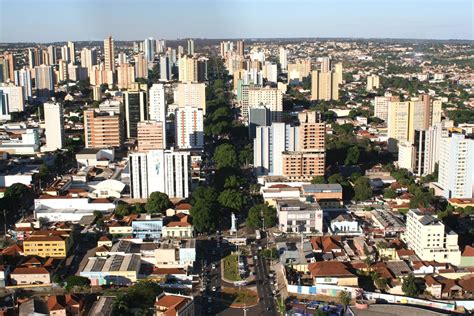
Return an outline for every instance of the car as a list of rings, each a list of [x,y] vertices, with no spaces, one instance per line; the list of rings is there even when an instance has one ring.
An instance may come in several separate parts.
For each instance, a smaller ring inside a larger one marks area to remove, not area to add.
[[[212,269],[215,269],[216,267],[216,265],[214,263],[211,265]]]
[[[207,299],[208,303],[210,303],[212,302],[212,298],[210,297],[208,297],[208,301]]]
[[[212,288],[213,293],[214,292],[216,291],[216,287],[214,285]]]
[[[255,255],[254,258],[254,260],[258,260],[258,256]]]

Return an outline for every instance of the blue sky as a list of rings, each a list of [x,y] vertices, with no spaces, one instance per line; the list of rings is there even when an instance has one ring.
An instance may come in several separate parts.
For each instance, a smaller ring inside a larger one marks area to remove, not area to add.
[[[116,40],[131,40],[149,37],[171,39],[191,37],[200,38],[317,37],[409,38],[432,39],[474,39],[474,0],[256,0],[0,0],[0,42],[19,42],[32,41],[41,42],[75,40],[100,40],[111,33]]]

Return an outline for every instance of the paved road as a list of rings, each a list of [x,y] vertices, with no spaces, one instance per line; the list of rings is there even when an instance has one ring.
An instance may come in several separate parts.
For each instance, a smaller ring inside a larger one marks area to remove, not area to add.
[[[259,306],[261,311],[262,311],[261,315],[278,315],[278,314],[273,296],[271,286],[271,281],[269,277],[269,271],[267,261],[259,253],[258,247],[260,246],[260,243],[257,243],[252,246],[251,250],[253,258],[257,257],[257,260],[255,262],[256,282],[257,290],[260,300]]]

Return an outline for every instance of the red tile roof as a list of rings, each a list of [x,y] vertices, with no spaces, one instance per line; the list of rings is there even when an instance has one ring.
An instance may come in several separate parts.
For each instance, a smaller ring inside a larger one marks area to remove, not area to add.
[[[349,271],[347,266],[343,263],[339,261],[323,261],[319,262],[315,262],[308,265],[308,269],[310,272],[312,277],[326,277],[332,276],[336,277],[338,276],[343,277],[347,277],[356,276],[351,272]]]
[[[467,245],[464,249],[463,253],[462,251],[462,256],[465,257],[474,257],[474,247]]]
[[[325,253],[334,251],[335,250],[341,250],[342,248],[339,243],[340,243],[340,237],[332,236],[320,236],[316,237],[312,237],[310,241],[314,251],[315,249],[316,251],[320,250]]]
[[[49,271],[43,267],[16,267],[11,274],[49,274]]]

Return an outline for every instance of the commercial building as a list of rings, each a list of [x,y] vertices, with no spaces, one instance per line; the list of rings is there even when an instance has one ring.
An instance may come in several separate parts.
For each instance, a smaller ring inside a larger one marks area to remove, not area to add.
[[[61,103],[55,102],[48,102],[44,104],[45,131],[46,139],[46,147],[47,151],[54,151],[58,149],[62,149],[64,145],[64,126],[63,107]]]
[[[123,126],[123,121],[121,113],[96,111],[92,109],[84,111],[84,125],[85,147],[88,148],[101,148],[118,147],[122,146],[124,137]]]
[[[150,38],[146,38],[143,42],[143,51],[145,55],[145,57],[148,63],[153,62],[155,53],[155,49],[156,45],[155,41],[153,38],[149,37]]]
[[[191,316],[195,315],[194,306],[194,300],[192,296],[187,296],[178,294],[174,294],[163,292],[156,299],[155,306],[156,312],[156,316]]]
[[[146,151],[151,150],[166,149],[166,141],[165,136],[163,133],[165,129],[163,122],[159,121],[140,121],[137,126],[138,130],[137,141],[139,151]]]
[[[175,100],[179,107],[183,107],[188,106],[199,108],[203,110],[204,116],[206,113],[206,106],[205,83],[194,83],[189,82],[185,83],[179,83],[177,87],[177,100]]]
[[[125,110],[125,124],[126,132],[125,134],[127,138],[136,138],[138,133],[137,126],[138,122],[148,120],[147,93],[148,93],[146,85],[136,83],[128,90],[123,93],[124,106]]]
[[[438,180],[439,184],[443,189],[442,195],[447,198],[472,198],[474,190],[474,140],[469,138],[462,134],[454,133],[449,137],[442,137],[439,154],[439,173]]]
[[[185,151],[163,150],[152,150],[145,153],[141,152],[130,153],[129,158],[131,189],[131,198],[147,198],[153,192],[161,192],[165,193],[171,198],[185,198],[189,196],[190,180],[190,152]]]
[[[109,37],[104,40],[104,54],[103,52],[104,58],[104,69],[107,71],[115,72],[115,56],[114,41],[111,35]]]
[[[21,135],[21,139],[16,138],[12,138],[7,140],[0,140],[0,151],[6,152],[10,154],[17,155],[31,155],[37,153],[39,149],[40,145],[40,140],[39,133],[37,129],[26,129]],[[0,90],[0,99],[2,94]]]
[[[188,106],[177,108],[175,112],[175,143],[178,148],[183,149],[198,149],[203,148],[204,144],[204,117],[203,110],[199,108]]]
[[[152,240],[156,241],[161,239],[163,227],[163,216],[153,216],[149,214],[143,215],[142,215],[132,221],[132,234],[133,238],[136,238],[146,240]]]
[[[277,200],[276,206],[279,225],[279,230],[283,232],[292,233],[323,233],[323,211],[317,202],[305,202],[295,199],[290,199],[286,200]]]
[[[67,232],[57,231],[36,231],[29,237],[23,241],[23,252],[25,256],[37,256],[45,258],[49,257],[60,258],[66,258],[69,245],[69,235]]]
[[[412,209],[407,213],[406,230],[402,237],[409,247],[414,250],[419,257],[425,261],[433,261],[450,263],[456,265],[460,264],[461,254],[458,244],[458,235],[443,224],[443,222],[434,216],[422,213],[420,210]]]
[[[140,256],[136,254],[126,254],[124,255],[112,255],[106,258],[100,257],[90,257],[87,262],[82,271],[80,271],[80,276],[88,278],[91,282],[91,286],[112,285],[129,285],[136,282],[138,278],[138,274],[140,270],[141,264]]]
[[[265,106],[257,106],[249,109],[249,122],[248,126],[249,130],[249,139],[254,139],[256,136],[256,128],[260,126],[270,126],[271,124],[271,112],[269,108]]]

